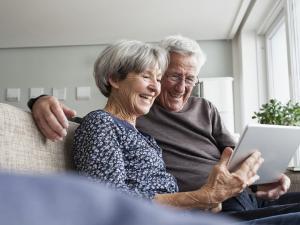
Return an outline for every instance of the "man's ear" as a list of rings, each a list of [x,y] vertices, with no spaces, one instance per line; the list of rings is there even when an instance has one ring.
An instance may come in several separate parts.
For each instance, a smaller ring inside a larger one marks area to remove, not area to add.
[[[114,88],[117,89],[119,88],[119,81],[116,79],[112,78],[112,76],[110,75],[108,80],[110,85]]]

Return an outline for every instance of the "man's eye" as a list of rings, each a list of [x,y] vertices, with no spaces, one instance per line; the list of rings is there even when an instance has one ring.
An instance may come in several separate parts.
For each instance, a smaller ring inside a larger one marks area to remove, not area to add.
[[[192,83],[193,81],[194,83],[195,79],[194,77],[190,77],[186,78],[187,81]]]
[[[172,75],[171,78],[175,80],[178,80],[179,78],[179,76],[177,75]]]

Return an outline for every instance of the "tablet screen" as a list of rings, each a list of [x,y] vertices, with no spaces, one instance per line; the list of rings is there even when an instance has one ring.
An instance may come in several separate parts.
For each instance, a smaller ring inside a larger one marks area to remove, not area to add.
[[[279,177],[287,168],[289,163],[295,152],[298,148],[300,143],[300,127],[290,126],[271,125],[259,124],[251,124],[247,125],[240,139],[228,164],[229,171],[233,172],[237,169],[246,158],[257,149],[262,153],[262,157],[264,158],[264,162],[258,170],[258,174],[261,178],[255,183],[258,184],[269,183],[277,181]]]

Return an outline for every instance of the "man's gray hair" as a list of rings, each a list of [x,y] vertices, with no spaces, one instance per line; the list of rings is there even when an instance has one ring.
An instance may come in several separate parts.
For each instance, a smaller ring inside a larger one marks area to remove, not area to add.
[[[101,92],[104,96],[109,97],[111,90],[111,86],[109,82],[109,78],[116,80],[123,80],[127,77],[128,73],[133,72],[140,73],[150,68],[154,68],[157,64],[163,75],[168,66],[169,60],[167,51],[161,47],[134,40],[121,40],[107,46],[101,53],[94,65],[94,76],[97,86]]]
[[[205,62],[206,60],[206,56],[196,41],[186,37],[179,35],[171,35],[173,36],[168,36],[163,39],[160,43],[159,45],[165,49],[169,52],[169,54],[173,52],[180,54],[192,56],[195,56],[198,62],[198,73]]]

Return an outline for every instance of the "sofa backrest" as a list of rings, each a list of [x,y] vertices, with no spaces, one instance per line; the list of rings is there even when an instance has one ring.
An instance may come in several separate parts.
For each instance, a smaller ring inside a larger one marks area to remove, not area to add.
[[[68,129],[68,134],[63,141],[53,142],[43,137],[43,136],[39,131],[34,122],[30,113],[10,105],[0,103],[0,170],[5,170],[10,172],[39,173],[41,174],[55,172],[59,172],[69,170],[73,170],[74,168],[72,153],[72,141],[75,130],[78,124],[70,122],[70,125]]]

